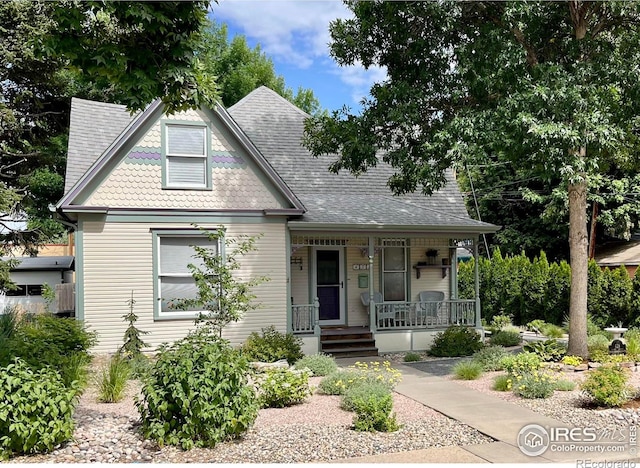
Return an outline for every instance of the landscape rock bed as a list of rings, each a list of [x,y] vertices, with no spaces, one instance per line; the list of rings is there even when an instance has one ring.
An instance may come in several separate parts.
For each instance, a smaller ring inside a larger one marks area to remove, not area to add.
[[[589,407],[589,399],[579,388],[579,384],[586,378],[587,372],[558,372],[556,377],[576,382],[576,389],[572,391],[555,391],[551,397],[546,399],[524,399],[514,395],[511,391],[501,392],[492,390],[494,377],[504,372],[487,372],[478,379],[471,381],[455,380],[458,384],[466,386],[527,408],[533,411],[558,420],[574,427],[592,427],[604,431],[640,423],[640,414],[637,408],[606,409]],[[631,372],[629,384],[636,389],[640,389],[640,372]]]
[[[97,403],[95,391],[90,387],[82,397],[75,413],[76,425],[75,440],[47,454],[12,458],[12,462],[30,463],[155,462],[185,463],[189,462],[248,463],[289,463],[322,462],[362,456],[438,447],[488,443],[493,440],[473,429],[432,410],[402,395],[394,394],[394,411],[403,427],[395,433],[362,433],[349,429],[354,415],[339,408],[340,397],[314,394],[305,403],[286,408],[270,408],[261,410],[255,424],[242,439],[221,444],[212,449],[195,449],[187,452],[174,447],[158,447],[154,442],[143,439],[138,430],[138,415],[132,396],[139,391],[139,387],[131,383],[125,401],[116,404]],[[316,387],[321,378],[311,378],[311,385]]]

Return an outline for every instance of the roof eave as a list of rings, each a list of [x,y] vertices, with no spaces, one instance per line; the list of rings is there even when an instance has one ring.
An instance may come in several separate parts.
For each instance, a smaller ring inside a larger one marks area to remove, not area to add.
[[[288,225],[292,230],[305,231],[333,231],[388,232],[414,232],[460,234],[485,234],[494,233],[502,227],[487,223],[472,226],[466,225],[409,225],[387,224],[343,224],[337,223],[333,224],[298,221],[289,221]]]
[[[122,132],[85,173],[63,197],[56,205],[56,209],[64,209],[69,206],[81,192],[92,180],[96,175],[111,159],[115,154],[119,152],[126,143],[130,140],[131,136],[153,116],[160,108],[161,111],[164,107],[162,100],[158,99],[150,104],[146,109],[130,122]]]

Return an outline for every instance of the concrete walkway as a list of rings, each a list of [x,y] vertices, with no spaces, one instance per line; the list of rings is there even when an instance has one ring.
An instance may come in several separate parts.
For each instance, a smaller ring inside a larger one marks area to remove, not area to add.
[[[341,463],[538,463],[561,462],[575,464],[577,460],[629,460],[629,452],[595,454],[597,453],[555,452],[548,450],[540,456],[528,456],[521,452],[517,443],[517,437],[520,429],[529,424],[537,424],[545,428],[560,428],[568,426],[557,420],[541,415],[521,406],[484,393],[478,392],[443,377],[426,373],[408,365],[396,364],[393,366],[402,372],[404,380],[394,389],[399,393],[415,400],[451,418],[459,421],[494,439],[493,443],[476,445],[445,447],[364,457],[337,461]],[[358,359],[349,360],[338,360],[339,365],[345,367],[350,365]],[[640,458],[633,458],[634,461],[640,462]]]

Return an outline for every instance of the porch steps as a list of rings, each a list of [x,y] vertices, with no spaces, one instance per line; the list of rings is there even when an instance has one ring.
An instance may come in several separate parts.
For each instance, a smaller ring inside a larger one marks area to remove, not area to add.
[[[373,335],[367,327],[331,327],[322,329],[320,339],[322,351],[335,357],[354,357],[377,356],[378,352]]]

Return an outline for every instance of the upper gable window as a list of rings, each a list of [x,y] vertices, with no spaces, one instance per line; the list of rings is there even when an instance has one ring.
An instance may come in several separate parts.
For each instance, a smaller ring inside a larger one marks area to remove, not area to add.
[[[207,152],[208,130],[205,125],[191,125],[167,123],[163,126],[164,136],[163,154],[164,158],[163,176],[164,187],[169,188],[194,189],[203,189],[210,188],[210,171]]]

